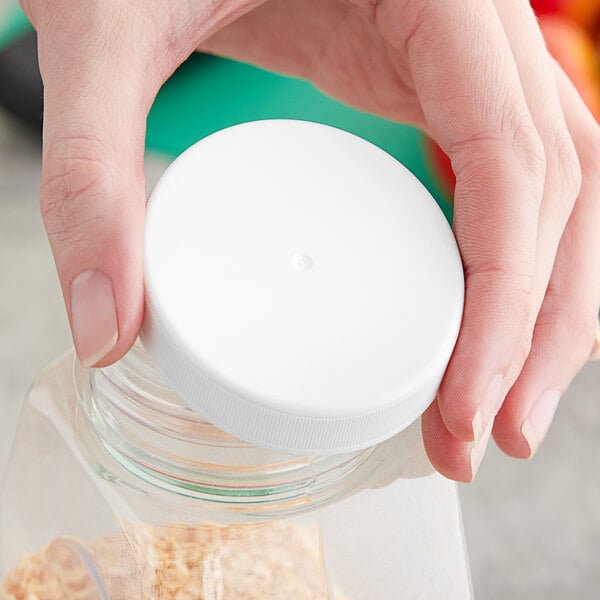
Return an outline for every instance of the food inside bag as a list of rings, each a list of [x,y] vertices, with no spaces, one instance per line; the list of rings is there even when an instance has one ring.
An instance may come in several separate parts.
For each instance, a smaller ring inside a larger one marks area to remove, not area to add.
[[[17,565],[9,572],[0,588],[0,600],[201,600],[349,600],[337,592],[330,594],[318,530],[283,521],[252,524],[218,525],[168,525],[124,524],[122,534],[102,537],[87,543],[72,537],[58,537],[37,553],[22,555]]]

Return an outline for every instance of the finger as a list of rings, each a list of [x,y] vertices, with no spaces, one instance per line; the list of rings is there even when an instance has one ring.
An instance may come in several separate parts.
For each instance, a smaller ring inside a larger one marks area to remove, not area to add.
[[[40,201],[43,218],[57,267],[77,353],[86,366],[100,366],[116,360],[129,349],[139,331],[143,310],[142,245],[145,197],[143,158],[146,115],[159,81],[140,36],[126,36],[120,28],[125,25],[109,7],[103,13],[73,10],[41,25],[38,30],[40,66],[45,88],[43,163]]]
[[[531,117],[512,52],[496,10],[490,1],[447,2],[406,0],[394,3],[381,3],[377,18],[384,34],[406,51],[416,88],[430,130],[451,158],[457,178],[455,198],[455,230],[465,268],[466,288],[463,322],[456,347],[440,389],[439,408],[445,427],[458,439],[469,441],[481,436],[500,405],[513,377],[528,352],[527,326],[530,316],[532,280],[535,261],[538,216],[545,176],[545,157],[543,144]]]
[[[457,439],[449,433],[443,422],[439,408],[438,400],[437,398],[423,414],[421,423],[423,439],[427,441],[425,448],[430,461],[436,470],[457,481],[468,482],[472,481],[483,459],[491,433],[492,423],[490,423],[477,442],[465,442]]]
[[[576,150],[565,120],[555,80],[553,61],[548,52],[544,40],[529,2],[522,0],[497,0],[495,4],[511,46],[532,118],[544,145],[546,160],[546,173],[544,191],[540,207],[535,264],[532,286],[530,334],[545,295],[561,237],[581,188],[581,169]]]
[[[532,349],[521,375],[511,390],[496,420],[494,436],[499,446],[507,453],[515,457],[528,458],[538,449],[551,423],[560,398],[573,378],[594,351],[598,328],[598,309],[600,305],[600,204],[600,167],[598,160],[600,153],[600,128],[563,72],[557,67],[556,74],[564,112],[581,161],[583,176],[581,191],[561,241],[550,284],[535,327]]]

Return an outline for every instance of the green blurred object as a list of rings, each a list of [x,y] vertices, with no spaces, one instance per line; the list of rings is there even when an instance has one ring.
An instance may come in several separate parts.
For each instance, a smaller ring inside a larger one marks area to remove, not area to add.
[[[196,54],[189,58],[166,83],[160,91],[148,117],[146,147],[172,158],[200,139],[220,129],[246,121],[274,118],[291,118],[315,121],[344,129],[372,142],[394,156],[418,177],[437,200],[449,221],[453,218],[451,204],[436,180],[428,163],[423,134],[411,126],[395,123],[355,110],[324,95],[308,82],[275,74],[240,62],[208,55]],[[0,49],[32,28],[15,1],[15,7],[9,11],[0,24]]]
[[[0,12],[0,50],[1,50],[24,33],[31,30],[31,25],[27,18],[21,10],[16,0],[10,0],[7,7],[4,12]]]
[[[450,222],[452,212],[451,205],[432,175],[425,151],[423,134],[411,126],[395,123],[355,110],[324,95],[308,82],[275,74],[243,63],[209,55],[194,55],[184,63],[159,93],[148,118],[147,147],[170,155],[178,154],[203,137],[223,128],[246,121],[274,118],[292,118],[318,122],[344,129],[372,142],[394,156],[418,177],[437,200]]]

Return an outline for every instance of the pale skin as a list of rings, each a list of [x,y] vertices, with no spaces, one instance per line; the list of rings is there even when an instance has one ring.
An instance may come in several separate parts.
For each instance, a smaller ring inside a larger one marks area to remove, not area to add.
[[[450,155],[457,178],[454,227],[466,274],[465,310],[458,342],[435,401],[422,417],[424,443],[434,467],[452,480],[472,481],[492,432],[497,445],[510,456],[528,458],[536,452],[548,429],[560,397],[586,361],[599,353],[598,312],[600,297],[600,129],[575,90],[548,53],[527,0],[267,0],[86,0],[21,0],[38,33],[40,65],[45,87],[44,139],[41,209],[59,274],[77,352],[85,365],[106,366],[125,354],[136,338],[143,318],[143,234],[146,191],[143,170],[145,118],[158,89],[182,61],[198,48],[311,80],[326,93],[357,108],[423,128]]]

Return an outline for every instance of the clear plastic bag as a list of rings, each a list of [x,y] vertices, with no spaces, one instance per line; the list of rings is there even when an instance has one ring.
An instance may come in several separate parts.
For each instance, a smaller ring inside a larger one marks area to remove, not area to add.
[[[138,346],[123,360],[106,370],[84,370],[70,353],[48,368],[35,383],[26,401],[0,500],[0,600],[381,600],[399,597],[462,599],[470,596],[470,584],[455,485],[434,472],[423,450],[418,424],[376,447],[347,455],[321,458],[283,455],[241,442],[208,424],[186,408],[161,381]]]

